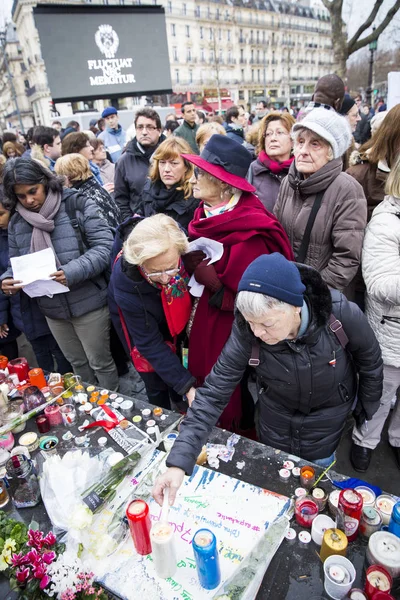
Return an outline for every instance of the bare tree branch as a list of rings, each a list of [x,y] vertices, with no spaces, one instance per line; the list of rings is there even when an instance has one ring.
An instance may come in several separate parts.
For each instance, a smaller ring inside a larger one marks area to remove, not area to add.
[[[375,2],[371,12],[367,19],[360,26],[356,32],[353,36],[348,42],[348,47],[351,48],[353,44],[357,42],[362,34],[371,26],[377,16],[378,12],[382,5],[384,0],[375,0]]]
[[[392,7],[388,12],[385,18],[377,28],[366,37],[353,43],[351,47],[348,43],[348,53],[351,54],[362,48],[366,46],[370,43],[378,39],[378,38],[389,24],[400,8],[400,0],[396,0],[395,4]]]
[[[343,0],[322,0],[324,6],[330,11],[333,7],[341,12],[342,8]]]

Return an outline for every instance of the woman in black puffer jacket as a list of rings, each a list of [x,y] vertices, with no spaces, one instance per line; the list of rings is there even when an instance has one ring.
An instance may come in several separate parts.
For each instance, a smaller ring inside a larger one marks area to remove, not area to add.
[[[250,358],[260,357],[255,370],[259,389],[258,400],[258,427],[261,442],[326,467],[332,462],[348,416],[357,397],[357,403],[353,413],[358,424],[370,419],[379,407],[382,385],[382,360],[379,345],[364,315],[356,305],[350,302],[339,292],[328,288],[316,270],[289,262],[281,254],[261,255],[246,270],[239,285],[236,317],[231,335],[218,360],[203,386],[187,396],[191,407],[181,426],[179,435],[167,460],[167,465],[172,468],[158,480],[153,494],[159,502],[164,487],[170,487],[173,497],[185,474],[191,473],[201,448],[226,405],[234,388],[239,384]]]
[[[162,213],[176,220],[186,231],[190,222],[193,218],[194,212],[200,202],[192,196],[192,187],[189,181],[193,174],[193,166],[180,155],[193,152],[183,138],[171,137],[160,144],[153,156],[149,173],[150,179],[146,182],[142,192],[138,213],[146,217]]]

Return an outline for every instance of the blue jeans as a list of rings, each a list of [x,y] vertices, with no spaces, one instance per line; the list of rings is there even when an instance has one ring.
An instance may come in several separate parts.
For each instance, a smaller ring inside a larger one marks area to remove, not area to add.
[[[335,453],[335,451],[332,455],[326,458],[313,460],[312,462],[319,466],[323,468],[327,468],[335,459],[336,458]]]

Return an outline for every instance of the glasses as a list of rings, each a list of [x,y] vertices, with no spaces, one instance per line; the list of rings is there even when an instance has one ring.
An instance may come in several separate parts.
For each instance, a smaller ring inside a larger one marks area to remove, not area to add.
[[[155,127],[157,126],[149,125],[143,125],[141,124],[136,127],[137,132],[138,131],[142,131],[146,130],[150,131],[154,131],[159,128]]]
[[[151,279],[166,275],[170,277],[176,276],[179,272],[179,267],[177,268],[163,271],[148,273],[144,268],[143,270],[147,276],[147,277]]]
[[[270,139],[273,136],[275,136],[279,138],[282,137],[290,135],[287,131],[281,130],[274,131],[276,132],[267,131],[264,136],[266,139]]]

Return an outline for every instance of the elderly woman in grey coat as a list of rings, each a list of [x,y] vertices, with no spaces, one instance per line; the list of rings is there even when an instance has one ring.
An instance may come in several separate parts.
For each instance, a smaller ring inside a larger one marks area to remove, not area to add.
[[[75,191],[63,189],[61,180],[38,162],[30,159],[17,158],[8,162],[4,171],[3,183],[8,208],[13,211],[9,226],[9,248],[10,258],[26,255],[48,248],[52,249],[55,255],[56,271],[47,275],[65,287],[65,292],[51,296],[43,295],[38,298],[39,308],[45,316],[50,329],[65,356],[73,366],[74,372],[87,382],[96,383],[110,391],[118,388],[117,371],[109,349],[110,318],[107,306],[107,284],[104,273],[108,267],[114,237],[107,224],[98,214],[97,206],[91,201],[84,198]],[[1,277],[1,287],[4,294],[11,295],[18,293],[23,286],[21,281],[14,280],[11,266]]]

